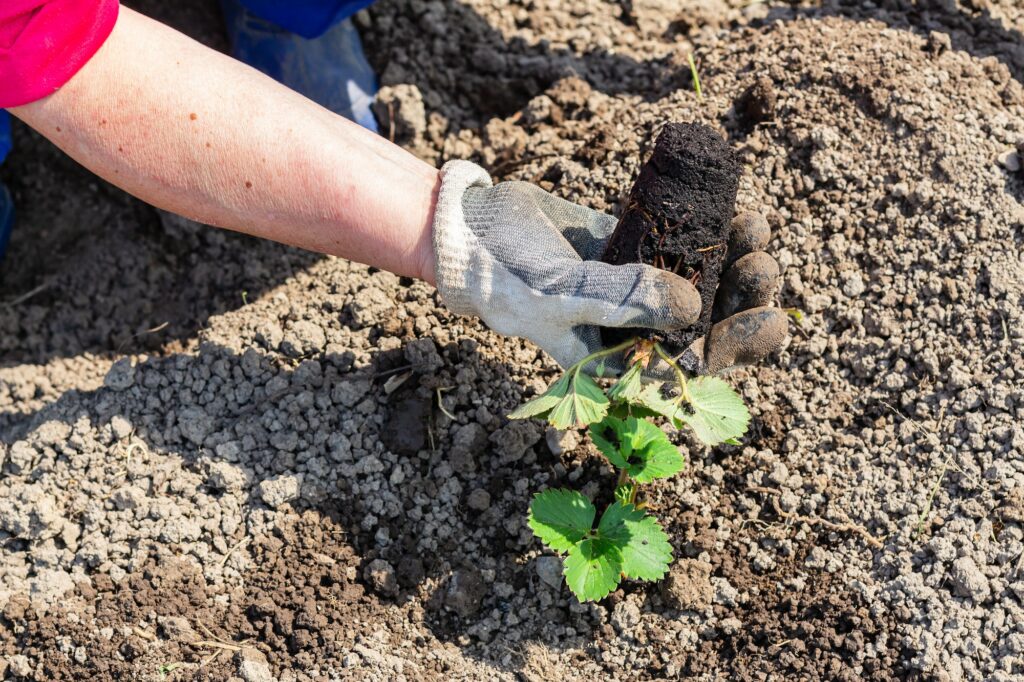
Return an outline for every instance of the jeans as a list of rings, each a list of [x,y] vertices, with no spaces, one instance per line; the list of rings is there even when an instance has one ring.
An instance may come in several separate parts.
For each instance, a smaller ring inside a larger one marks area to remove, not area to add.
[[[10,126],[10,115],[4,110],[0,109],[0,163],[2,163],[6,157],[12,146],[12,142]]]
[[[282,28],[308,39],[318,37],[340,21],[353,15],[360,10],[372,4],[373,0],[292,0],[286,3],[276,0],[240,0],[241,4],[253,14]]]

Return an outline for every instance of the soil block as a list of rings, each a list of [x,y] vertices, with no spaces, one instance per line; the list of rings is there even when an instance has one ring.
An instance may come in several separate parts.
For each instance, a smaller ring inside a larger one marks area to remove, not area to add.
[[[640,262],[673,272],[693,282],[702,297],[702,313],[697,323],[688,328],[671,332],[631,329],[603,329],[604,341],[610,345],[635,335],[660,339],[666,350],[674,355],[680,354],[696,339],[705,335],[710,327],[714,297],[726,256],[730,223],[733,216],[741,166],[734,152],[716,131],[702,124],[673,122],[665,125],[658,137],[651,157],[642,168],[630,192],[625,209],[601,259],[615,265]]]

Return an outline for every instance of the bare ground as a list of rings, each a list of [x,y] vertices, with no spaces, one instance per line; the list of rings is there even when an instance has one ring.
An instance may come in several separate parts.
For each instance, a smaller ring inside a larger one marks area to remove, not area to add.
[[[430,288],[379,272],[166,219],[84,173],[29,131],[16,129],[19,147],[2,172],[24,210],[0,291],[0,675],[38,679],[527,679],[1014,680],[1024,675],[1023,587],[1024,517],[1024,323],[1024,181],[1012,162],[1024,138],[1024,12],[1008,2],[828,2],[824,7],[719,2],[381,1],[359,23],[385,86],[379,118],[390,135],[432,162],[471,157],[502,179],[525,179],[595,208],[614,211],[663,121],[697,119],[721,128],[745,158],[740,204],[768,214],[784,275],[783,302],[808,316],[775,358],[729,377],[753,407],[756,425],[742,447],[705,451],[690,442],[687,474],[654,490],[654,506],[671,531],[683,599],[631,582],[600,604],[583,606],[544,579],[549,562],[522,521],[531,492],[567,481],[593,492],[612,479],[583,436],[551,434],[502,416],[551,380],[556,368],[534,348],[447,314]],[[201,4],[151,5],[151,12],[222,48],[216,13]],[[685,59],[697,55],[706,100],[696,101]]]

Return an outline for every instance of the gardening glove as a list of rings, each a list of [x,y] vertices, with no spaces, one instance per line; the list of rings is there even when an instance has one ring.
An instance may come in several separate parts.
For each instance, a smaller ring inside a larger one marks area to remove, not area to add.
[[[600,327],[637,327],[668,331],[695,324],[701,312],[701,297],[689,280],[644,264],[611,265],[598,261],[617,222],[616,218],[558,198],[529,183],[509,182],[494,185],[484,169],[465,161],[451,161],[444,166],[433,228],[437,286],[447,307],[457,314],[480,316],[495,332],[528,338],[550,354],[564,368],[601,349]],[[758,253],[767,242],[767,223],[736,219],[729,248],[736,274],[729,280],[738,291],[730,296],[722,295],[722,313],[738,313],[716,325],[705,339],[698,340],[686,354],[689,372],[720,371],[738,363],[755,362],[776,348],[785,334],[785,316],[760,307],[774,295],[774,279],[769,293],[757,268],[741,263],[742,257]]]
[[[614,217],[562,200],[525,181],[494,184],[485,170],[467,161],[449,161],[442,169],[433,229],[437,286],[447,307],[454,313],[478,316],[498,333],[529,338],[566,368],[601,348],[600,327],[640,327],[666,331],[691,326],[699,317],[702,302],[695,286],[680,276],[642,264],[615,266],[598,261],[605,241],[617,225]]]
[[[763,215],[745,211],[736,216],[731,223],[727,259],[716,294],[712,316],[712,326],[707,335],[695,341],[678,360],[683,369],[692,374],[716,374],[728,371],[738,366],[756,363],[778,348],[787,336],[788,322],[786,312],[774,305],[781,273],[775,259],[764,251],[770,239],[769,225]]]

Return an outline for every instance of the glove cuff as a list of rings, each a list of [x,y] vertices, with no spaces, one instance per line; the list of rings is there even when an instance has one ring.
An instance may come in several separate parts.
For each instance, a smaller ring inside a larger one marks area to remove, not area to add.
[[[469,228],[464,211],[463,196],[469,187],[492,187],[492,181],[488,173],[478,165],[464,160],[454,160],[446,163],[440,171],[441,182],[434,215],[432,240],[434,249],[436,285],[447,308],[454,313],[462,315],[478,314],[473,305],[469,285],[472,255],[475,249],[476,237]]]

